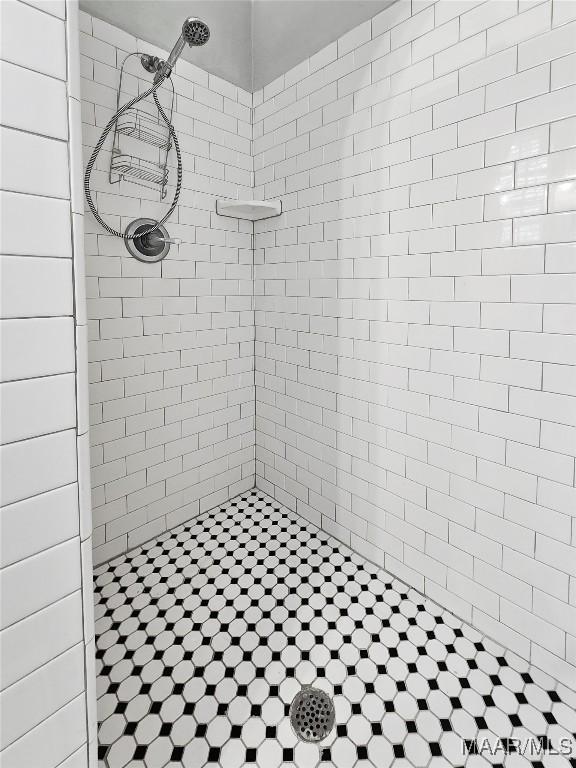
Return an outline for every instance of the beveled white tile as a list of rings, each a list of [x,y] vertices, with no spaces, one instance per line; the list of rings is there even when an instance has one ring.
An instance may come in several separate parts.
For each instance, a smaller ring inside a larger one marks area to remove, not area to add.
[[[3,318],[24,318],[72,315],[73,306],[72,287],[72,266],[69,259],[38,258],[15,256],[0,256],[0,269],[2,274],[1,297],[1,306],[0,311]]]
[[[27,4],[37,8],[42,11],[53,15],[59,18],[64,19],[66,15],[66,4],[65,0],[24,0]]]
[[[0,97],[3,124],[19,130],[34,132],[38,130],[41,122],[41,134],[65,141],[68,137],[68,130],[66,112],[66,87],[64,82],[5,61],[0,61],[0,75],[3,85]],[[27,98],[22,98],[23,93],[27,93]]]
[[[561,152],[553,153],[521,161],[517,164],[516,173],[516,185],[520,187],[571,179],[576,177],[576,150],[568,150]]]
[[[576,239],[576,213],[570,212],[522,218],[514,220],[514,240],[515,244],[570,242]]]
[[[8,0],[3,4],[2,45],[2,57],[7,61],[62,80],[66,80],[66,61],[65,28],[64,20],[45,13],[30,5],[14,0]]]
[[[0,249],[4,255],[13,255],[68,257],[72,256],[70,237],[70,218],[68,201],[0,191],[0,207],[3,225],[0,237]],[[29,226],[30,222],[34,222],[34,227]]]
[[[16,562],[77,535],[79,531],[78,518],[77,488],[74,483],[64,487],[5,507],[3,511],[3,531],[0,564],[2,568]]]
[[[70,430],[2,446],[0,446],[0,459],[3,473],[2,504],[11,504],[37,494],[69,484],[76,480],[76,448],[75,431]],[[29,471],[32,466],[34,471]]]
[[[567,24],[520,44],[518,48],[518,70],[528,69],[542,63],[573,52],[575,24]],[[555,2],[553,10],[560,6],[564,6],[564,2]]]
[[[493,219],[506,218],[535,215],[545,213],[547,209],[547,186],[531,187],[520,190],[513,190],[486,196],[484,216],[486,220]]]
[[[458,77],[460,92],[463,93],[514,74],[516,70],[516,51],[513,47],[492,55],[467,65],[458,71]]]
[[[576,96],[576,84],[547,94],[541,95],[520,103],[517,108],[516,123],[517,128],[520,129],[558,120],[572,116],[574,112],[574,103]]]
[[[570,118],[553,123],[550,128],[550,151],[562,150],[576,145],[576,140],[574,137],[574,129],[576,126],[576,118]]]
[[[8,567],[0,573],[3,595],[3,624],[8,627],[41,609],[80,589],[80,567],[78,542],[74,539],[65,542]]]
[[[75,371],[74,327],[72,318],[35,318],[33,319],[11,319],[3,320],[0,329],[2,341],[2,380],[7,381],[45,376]]]
[[[494,109],[509,104],[513,104],[549,91],[550,75],[549,65],[545,64],[530,70],[499,81],[488,86],[486,90],[486,109]]]
[[[576,210],[576,181],[567,181],[549,185],[549,212],[555,212]]]
[[[514,16],[488,29],[487,34],[487,52],[491,53],[532,38],[549,30],[551,25],[550,10],[547,3],[543,3]]]
[[[84,645],[80,643],[75,646],[2,692],[0,699],[5,713],[2,731],[2,749],[6,748],[30,731],[48,716],[82,693],[84,689]]]
[[[33,765],[38,764],[59,765],[86,743],[86,727],[85,696],[81,694],[11,745],[3,753],[3,761],[6,768],[16,768],[22,765]]]
[[[543,155],[548,151],[549,135],[549,125],[534,128],[516,132],[510,135],[492,139],[486,142],[485,165],[495,165],[538,155]]]
[[[0,435],[3,443],[9,443],[72,428],[76,426],[75,389],[74,373],[50,376],[22,381],[4,383],[0,385],[0,402],[1,420]]]

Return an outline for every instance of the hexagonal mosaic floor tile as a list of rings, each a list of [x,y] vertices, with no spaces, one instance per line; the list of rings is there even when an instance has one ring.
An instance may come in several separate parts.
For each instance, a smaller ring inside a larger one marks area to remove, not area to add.
[[[468,626],[256,489],[95,570],[100,768],[329,768],[483,767],[538,768],[576,768],[576,695]],[[317,744],[300,741],[290,723],[289,710],[295,694],[310,684],[333,697],[336,721],[330,734]],[[514,740],[531,738],[535,741],[523,755],[514,750]],[[574,747],[572,758],[559,754],[563,738]],[[538,744],[556,749],[538,750]]]

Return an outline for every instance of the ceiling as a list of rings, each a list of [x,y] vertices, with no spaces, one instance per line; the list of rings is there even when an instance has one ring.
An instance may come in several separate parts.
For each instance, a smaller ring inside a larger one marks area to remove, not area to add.
[[[199,49],[184,48],[183,58],[220,77],[250,91],[257,90],[362,22],[370,18],[391,4],[395,0],[80,0],[80,7],[85,11],[165,50],[170,50],[180,32],[183,20],[190,15],[203,19],[211,28],[211,38],[207,45]]]

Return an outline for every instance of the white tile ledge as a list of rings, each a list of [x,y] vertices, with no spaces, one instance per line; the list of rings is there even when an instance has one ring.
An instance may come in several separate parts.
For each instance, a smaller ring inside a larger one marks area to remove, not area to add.
[[[282,211],[282,204],[281,200],[262,201],[250,200],[216,200],[216,211],[218,215],[253,221],[270,218],[281,215]]]

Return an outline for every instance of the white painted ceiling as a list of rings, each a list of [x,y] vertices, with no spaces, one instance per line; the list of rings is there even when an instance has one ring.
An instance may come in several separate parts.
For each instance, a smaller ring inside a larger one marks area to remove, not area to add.
[[[204,47],[192,49],[186,46],[183,58],[218,76],[236,84],[249,91],[257,90],[343,34],[391,4],[393,0],[80,0],[80,7],[87,12],[163,49],[169,51],[180,33],[183,20],[189,16],[197,16],[206,22],[211,30],[211,38]]]

